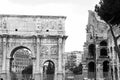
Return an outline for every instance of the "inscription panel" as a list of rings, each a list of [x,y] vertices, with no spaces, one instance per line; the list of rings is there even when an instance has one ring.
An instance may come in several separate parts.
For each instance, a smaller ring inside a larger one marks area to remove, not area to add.
[[[45,19],[37,18],[36,21],[36,25],[38,29],[42,32],[45,32],[46,30],[55,31],[63,31],[64,29],[64,23],[62,19]]]
[[[40,51],[41,49],[40,53],[41,51],[40,56],[44,57],[44,56],[48,55],[49,51],[49,48],[47,46],[43,45],[42,44]]]

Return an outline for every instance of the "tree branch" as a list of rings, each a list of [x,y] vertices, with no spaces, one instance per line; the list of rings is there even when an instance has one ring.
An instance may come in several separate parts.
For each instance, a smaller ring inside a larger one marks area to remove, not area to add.
[[[113,25],[110,24],[110,22],[115,18],[113,17],[112,19],[108,21],[108,23],[111,33],[113,37],[115,48],[115,52],[117,53],[118,57],[120,58],[120,50],[118,46],[117,40],[120,36],[120,35],[116,37],[113,31]],[[120,62],[120,60],[119,58],[119,60]]]
[[[116,40],[116,37],[113,31],[113,27],[112,29],[113,25],[112,26],[110,22],[114,19],[115,16],[113,16],[107,23],[109,26],[111,33],[113,37],[113,40]]]
[[[111,24],[109,23],[113,21],[112,20],[116,17],[114,16],[106,23]]]
[[[113,37],[113,40],[116,41],[116,39],[115,35],[113,31],[112,25],[108,24],[110,28],[111,33]]]
[[[120,35],[119,35],[115,38],[118,39],[120,38]]]

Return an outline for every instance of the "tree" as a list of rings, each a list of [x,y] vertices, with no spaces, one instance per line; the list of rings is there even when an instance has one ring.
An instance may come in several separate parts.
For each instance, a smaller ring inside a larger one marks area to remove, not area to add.
[[[119,27],[120,23],[120,0],[101,0],[99,3],[99,5],[96,5],[95,8],[95,12],[97,12],[97,13],[100,17],[100,18],[106,22],[109,26],[111,34],[113,38],[115,46],[115,50],[119,58],[120,58],[120,50],[117,42],[120,37],[120,35],[115,35],[115,33],[113,29],[116,27]]]
[[[80,62],[79,66],[77,66],[73,69],[73,73],[77,75],[82,74],[82,71],[83,67],[81,63]]]
[[[73,71],[73,70],[76,66],[76,55],[74,54],[70,54],[72,55],[68,56],[68,60],[65,66],[65,69],[69,69],[69,70]]]

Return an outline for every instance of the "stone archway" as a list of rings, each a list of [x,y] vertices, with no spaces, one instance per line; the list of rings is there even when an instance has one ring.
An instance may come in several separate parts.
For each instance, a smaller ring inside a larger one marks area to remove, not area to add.
[[[48,60],[44,62],[43,67],[43,80],[54,80],[55,72],[55,65],[53,61],[49,60]]]
[[[65,34],[64,25],[65,25],[64,21],[65,22],[66,17],[62,16],[52,16],[26,15],[0,15],[0,24],[8,24],[6,25],[2,25],[0,28],[0,43],[1,41],[0,48],[0,53],[2,54],[2,58],[0,56],[0,60],[2,59],[2,63],[0,63],[1,66],[2,64],[2,67],[0,67],[0,71],[1,71],[0,75],[3,80],[11,80],[10,77],[11,75],[8,73],[12,71],[11,65],[14,60],[14,54],[19,48],[22,49],[24,48],[32,51],[32,56],[33,66],[32,66],[29,68],[33,67],[33,79],[36,80],[42,80],[42,66],[43,61],[49,58],[51,60],[55,60],[56,68],[56,76],[57,80],[65,80],[63,79],[64,73],[64,68],[62,64],[63,62],[63,57],[65,41],[67,37]],[[12,75],[15,76],[15,74],[13,71]],[[44,47],[42,49],[42,46],[46,46]],[[19,61],[18,63],[20,63]],[[46,47],[48,48],[45,48]]]
[[[106,41],[104,40],[100,42],[100,46],[107,46],[108,45]]]
[[[101,57],[105,57],[108,56],[107,49],[106,48],[102,48],[101,50],[100,48],[100,55]]]
[[[89,62],[88,65],[88,78],[92,79],[93,77],[94,79],[95,73],[95,63],[93,62]]]
[[[33,64],[31,54],[30,48],[29,50],[28,48],[23,46],[19,46],[19,47],[14,48],[11,53],[10,58],[11,56],[10,63],[10,67],[9,71],[10,69],[11,80],[14,80],[19,79],[17,80],[26,79],[24,80],[32,79],[32,66]]]
[[[109,79],[109,67],[110,69],[109,65],[109,61],[104,61],[103,64],[103,76],[105,79]]]
[[[89,52],[89,56],[92,57],[94,57],[95,53],[95,45],[94,44],[90,44],[88,48]]]

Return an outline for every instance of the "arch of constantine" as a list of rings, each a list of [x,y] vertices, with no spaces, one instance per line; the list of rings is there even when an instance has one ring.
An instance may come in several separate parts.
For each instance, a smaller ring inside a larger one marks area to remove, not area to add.
[[[11,72],[17,73],[20,69],[21,71],[20,73],[22,73],[22,71],[27,66],[22,66],[25,62],[26,60],[28,66],[31,65],[32,65],[32,75],[31,75],[33,80],[43,80],[44,76],[43,74],[44,72],[43,68],[46,61],[50,62],[50,63],[54,64],[54,75],[55,75],[53,80],[64,80],[65,70],[63,58],[65,41],[67,37],[65,34],[65,23],[66,17],[62,16],[51,16],[25,15],[0,15],[0,79],[3,80],[12,80],[11,75],[12,77]],[[21,62],[19,61],[23,61],[24,62]],[[18,59],[18,63],[17,61]]]

